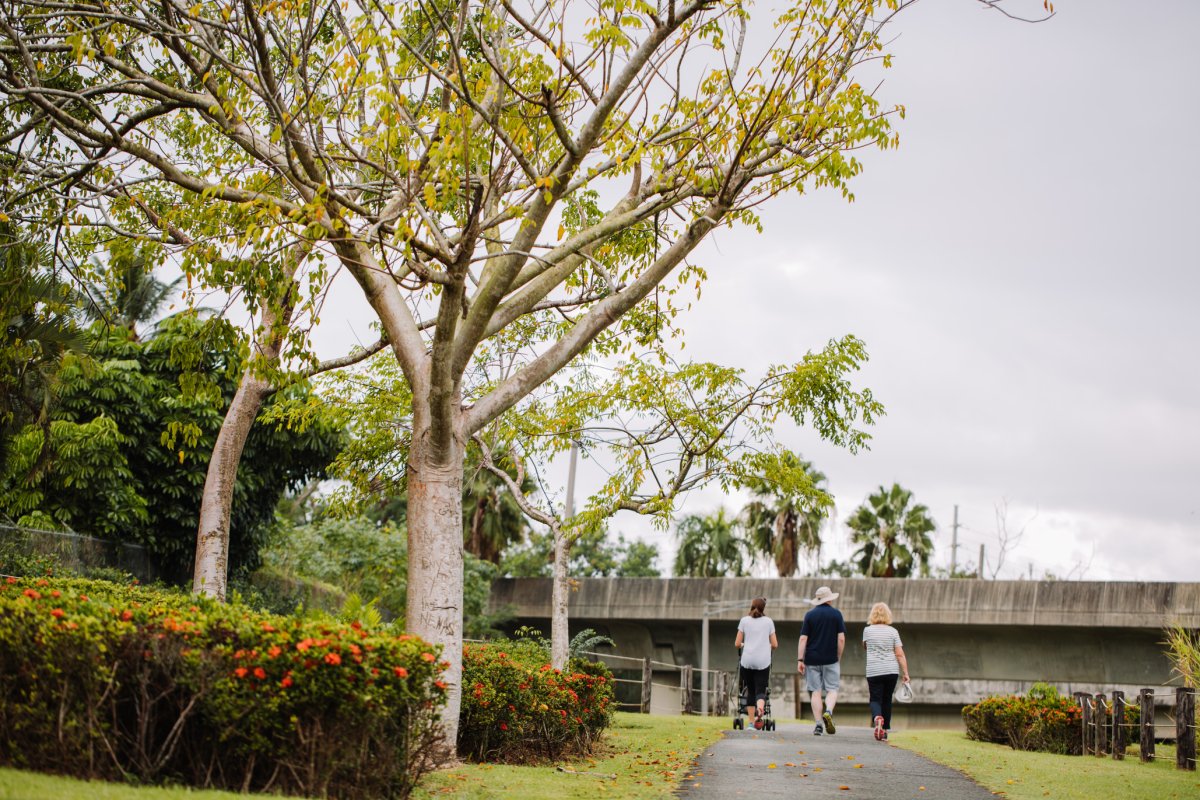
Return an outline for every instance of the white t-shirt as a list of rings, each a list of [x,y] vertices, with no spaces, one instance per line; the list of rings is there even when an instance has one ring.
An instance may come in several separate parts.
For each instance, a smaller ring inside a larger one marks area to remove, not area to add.
[[[738,630],[743,633],[743,647],[740,662],[741,666],[750,669],[764,669],[770,667],[772,650],[769,637],[775,633],[775,627],[772,620],[766,616],[756,617],[744,616],[739,623]]]
[[[903,646],[897,630],[889,625],[875,624],[866,626],[863,633],[863,641],[866,646],[866,677],[899,674],[900,670],[895,651],[895,646]]]

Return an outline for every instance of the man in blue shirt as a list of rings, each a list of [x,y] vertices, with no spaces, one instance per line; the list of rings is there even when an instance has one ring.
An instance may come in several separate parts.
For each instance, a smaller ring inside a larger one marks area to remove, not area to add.
[[[829,604],[840,595],[824,585],[818,589],[814,598],[808,602],[815,606],[804,616],[798,648],[798,672],[806,677],[806,687],[811,695],[811,705],[816,723],[814,735],[836,734],[836,727],[832,716],[840,686],[840,661],[844,650],[846,630],[842,613]]]

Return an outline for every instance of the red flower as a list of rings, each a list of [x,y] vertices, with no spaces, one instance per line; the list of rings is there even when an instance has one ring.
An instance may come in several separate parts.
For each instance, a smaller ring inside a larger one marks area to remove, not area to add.
[[[282,649],[278,646],[272,646],[268,651],[268,656],[272,659],[278,657],[282,653]]]
[[[329,652],[324,656],[324,660],[327,664],[335,666],[341,664],[341,658],[339,654],[333,652]]]
[[[268,622],[263,622],[260,627],[262,631],[267,632],[275,632],[277,629]]]
[[[52,598],[57,598],[61,597],[61,591],[57,590],[54,590],[50,593]]]
[[[24,589],[23,595],[32,599],[37,600],[41,598],[41,594],[34,589],[30,588]]]
[[[243,667],[239,667],[234,670],[234,674],[239,678],[244,678],[249,671]]]
[[[11,585],[15,584],[19,582],[17,578],[13,577],[7,577],[6,579],[6,583],[10,585]]]
[[[291,672],[289,670],[284,676],[280,683],[281,687],[285,688],[289,687],[293,685],[293,680],[291,676]]]
[[[307,638],[296,644],[296,649],[301,652],[308,650],[312,646],[313,642],[312,638]]]
[[[40,579],[42,580],[37,581],[37,586],[41,587],[45,587],[49,585],[48,581],[44,579]]]
[[[132,619],[133,615],[132,611],[128,610],[124,610],[121,615],[121,619],[124,621],[129,621]]]
[[[408,672],[405,667],[398,666],[394,668],[394,672],[397,677],[403,679],[408,677]]]
[[[421,654],[422,659],[427,662],[433,662],[436,660],[436,656],[434,654],[427,652]]]
[[[266,679],[266,672],[262,667],[258,667],[254,669],[254,674],[257,679],[262,680]]]
[[[438,689],[443,691],[447,689],[447,685],[444,681],[439,679],[433,683]]]
[[[79,600],[83,602],[88,602],[89,598],[85,595],[80,594],[82,595],[79,596]]]
[[[501,722],[499,726],[500,730],[505,731],[509,730],[508,729],[507,723]]]
[[[53,617],[58,618],[62,618],[64,615],[64,611],[60,608],[55,608],[50,612]]]

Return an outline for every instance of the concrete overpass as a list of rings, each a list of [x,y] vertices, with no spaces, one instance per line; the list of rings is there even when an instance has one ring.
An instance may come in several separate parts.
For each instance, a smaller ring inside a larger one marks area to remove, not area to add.
[[[735,670],[734,640],[737,622],[757,595],[769,598],[767,613],[775,621],[780,641],[771,683],[777,716],[792,716],[796,647],[806,602],[822,584],[841,594],[834,604],[846,616],[848,644],[843,662],[843,703],[861,707],[867,699],[861,636],[871,604],[882,600],[892,608],[906,648],[917,697],[915,722],[946,722],[958,718],[960,707],[991,694],[1024,693],[1035,681],[1049,682],[1065,692],[1123,690],[1134,695],[1141,688],[1177,684],[1162,646],[1164,628],[1176,624],[1200,630],[1200,583],[863,579],[604,579],[577,579],[570,600],[571,632],[591,627],[615,640],[614,653],[682,666],[702,664],[702,619],[710,608],[710,668]],[[550,579],[503,579],[492,584],[491,608],[512,607],[518,622],[549,632],[551,585]]]

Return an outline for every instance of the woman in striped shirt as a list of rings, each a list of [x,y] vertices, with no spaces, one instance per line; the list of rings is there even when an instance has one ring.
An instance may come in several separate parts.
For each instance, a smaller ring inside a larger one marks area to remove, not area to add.
[[[892,614],[886,603],[879,602],[872,607],[863,636],[863,645],[866,651],[866,675],[869,691],[871,712],[873,719],[875,738],[882,741],[887,739],[887,732],[890,728],[893,694],[898,680],[901,676],[905,684],[910,681],[906,659],[899,633],[891,626]]]

